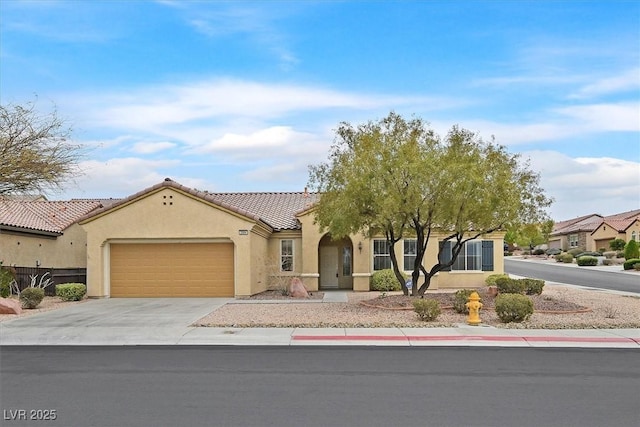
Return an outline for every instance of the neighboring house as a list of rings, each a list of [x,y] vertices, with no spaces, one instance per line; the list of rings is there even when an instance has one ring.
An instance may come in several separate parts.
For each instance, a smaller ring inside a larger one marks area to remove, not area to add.
[[[640,241],[640,209],[604,217],[598,214],[593,214],[555,223],[549,241],[549,248],[568,250],[574,248],[579,248],[589,251],[596,251],[601,248],[609,249],[609,242],[617,238],[627,241],[632,240]]]
[[[300,277],[309,290],[328,289],[352,289],[356,291],[369,291],[369,277],[373,272],[391,266],[385,239],[368,239],[359,234],[335,241],[314,223],[314,207],[319,195],[307,192],[285,193],[211,193],[198,191],[181,185],[167,178],[162,182],[106,207],[91,212],[79,222],[87,234],[87,273],[88,295],[92,297],[182,297],[246,296],[264,291],[275,283],[274,279]],[[431,289],[482,286],[487,275],[503,272],[503,233],[499,232],[468,243],[451,271],[439,273],[432,281]],[[415,240],[406,239],[398,243],[400,267],[412,265],[415,258]],[[425,265],[430,268],[438,254],[437,236],[427,247]]]
[[[51,201],[38,197],[2,197],[0,201],[0,260],[5,266],[61,268],[82,268],[86,266],[86,233],[76,222],[83,216],[103,206],[100,201],[91,200],[81,201]]]

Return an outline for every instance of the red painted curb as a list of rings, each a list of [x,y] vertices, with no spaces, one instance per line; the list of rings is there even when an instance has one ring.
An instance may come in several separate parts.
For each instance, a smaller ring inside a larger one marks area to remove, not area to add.
[[[565,342],[578,343],[582,342],[587,343],[631,343],[640,344],[640,339],[636,339],[620,337],[566,337],[544,336],[478,336],[474,335],[470,336],[462,335],[448,336],[407,336],[365,335],[293,335],[292,339],[298,341],[481,341],[514,342],[526,341],[533,342]]]

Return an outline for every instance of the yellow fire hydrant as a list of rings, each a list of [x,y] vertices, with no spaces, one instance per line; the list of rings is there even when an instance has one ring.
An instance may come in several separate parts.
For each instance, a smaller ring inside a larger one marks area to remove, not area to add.
[[[469,312],[467,322],[469,325],[476,326],[480,324],[481,320],[479,314],[479,312],[483,305],[480,301],[480,297],[477,292],[473,292],[469,297],[468,301],[465,305]]]

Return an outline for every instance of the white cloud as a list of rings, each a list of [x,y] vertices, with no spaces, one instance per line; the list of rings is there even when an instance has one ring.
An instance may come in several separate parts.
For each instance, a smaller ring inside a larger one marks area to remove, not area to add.
[[[169,172],[173,171],[180,166],[180,162],[176,160],[149,160],[141,158],[130,157],[128,158],[115,158],[104,161],[88,160],[79,164],[82,173],[65,192],[65,197],[70,198],[125,197],[158,183],[167,177],[193,188],[210,189],[211,185],[207,180],[176,176],[172,176]]]
[[[530,157],[532,169],[541,173],[541,184],[549,196],[556,200],[550,209],[553,219],[558,220],[565,220],[577,216],[595,213],[606,215],[640,208],[640,163],[632,161],[606,157],[600,158],[589,158],[585,157],[573,158],[554,151],[533,151],[524,153],[522,157]]]
[[[597,104],[574,106],[556,109],[557,113],[576,119],[582,127],[591,130],[600,132],[605,131],[640,131],[640,103]]]
[[[611,77],[602,78],[584,86],[574,93],[570,95],[570,98],[589,98],[598,96],[630,91],[637,91],[640,87],[640,69],[635,68]]]
[[[136,142],[131,149],[132,152],[139,154],[151,154],[173,148],[177,145],[171,142]]]

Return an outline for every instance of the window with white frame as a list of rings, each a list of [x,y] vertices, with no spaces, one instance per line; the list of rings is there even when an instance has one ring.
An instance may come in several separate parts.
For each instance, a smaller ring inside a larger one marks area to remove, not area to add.
[[[482,268],[482,241],[467,241],[463,246],[457,258],[452,266],[453,271],[461,270],[470,271],[480,271]]]
[[[373,239],[373,267],[374,271],[386,269],[391,268],[391,259],[389,251],[389,247],[387,241],[383,239]]]
[[[631,240],[638,241],[638,233],[637,235],[636,231],[632,231],[631,236]]]
[[[412,271],[414,267],[415,262],[417,253],[417,239],[405,239],[403,242],[403,251],[404,271]]]
[[[573,248],[578,246],[578,236],[577,234],[573,234],[568,236],[569,247]]]
[[[293,240],[288,239],[280,241],[280,249],[281,267],[281,271],[293,271],[294,260],[293,255]]]

